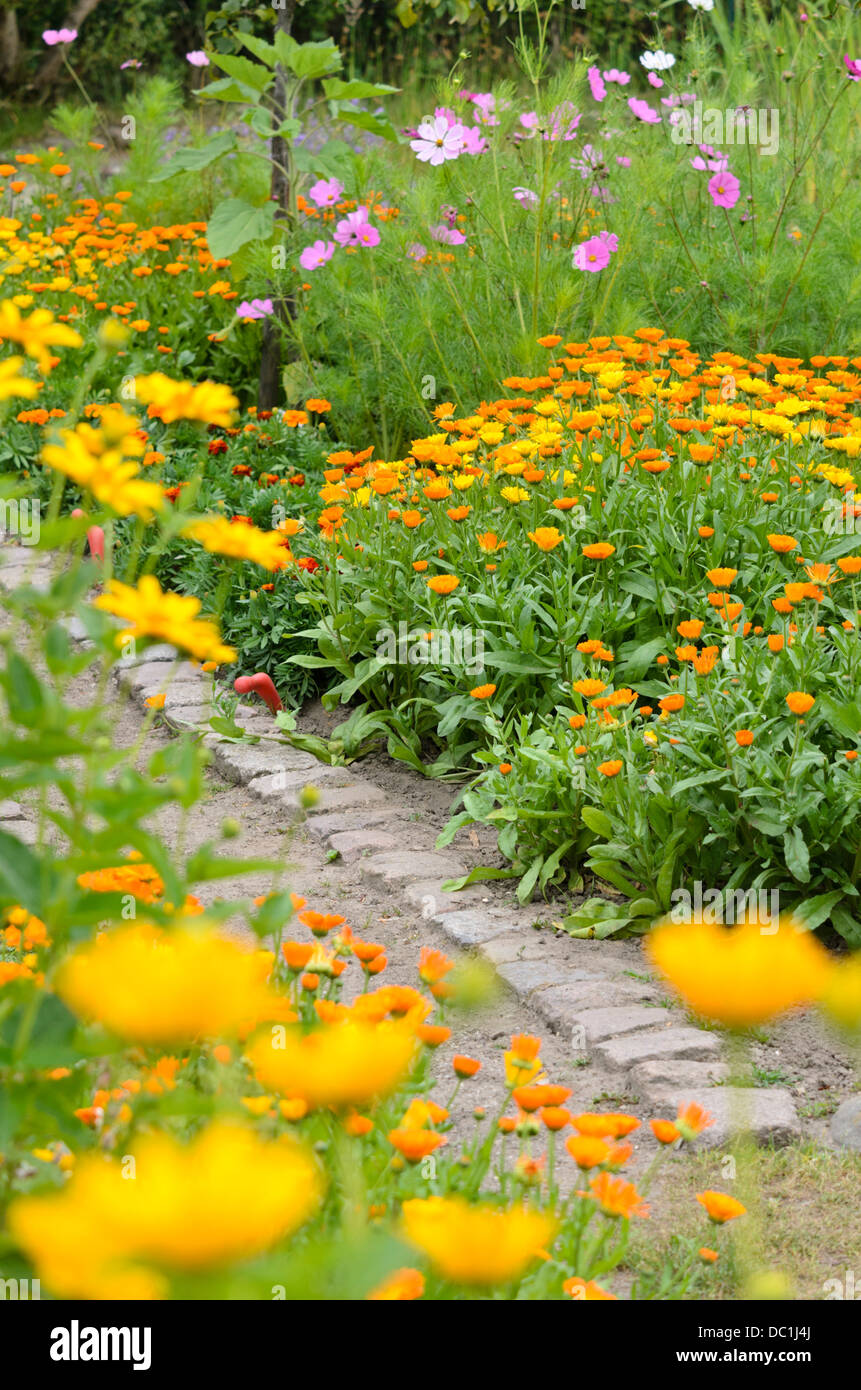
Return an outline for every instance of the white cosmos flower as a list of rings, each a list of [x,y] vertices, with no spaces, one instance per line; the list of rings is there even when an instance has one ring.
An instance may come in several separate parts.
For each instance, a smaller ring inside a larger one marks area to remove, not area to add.
[[[419,125],[416,138],[410,141],[410,145],[420,162],[428,162],[432,165],[439,165],[448,160],[457,158],[462,151],[464,142],[464,128],[461,124],[450,125],[444,116],[437,116],[426,120]]]
[[[714,7],[714,0],[688,0],[688,1],[692,9],[710,12]]]
[[[664,71],[670,68],[674,65],[676,60],[674,55],[660,50],[652,52],[647,50],[641,57],[640,60],[641,65],[649,71]]]

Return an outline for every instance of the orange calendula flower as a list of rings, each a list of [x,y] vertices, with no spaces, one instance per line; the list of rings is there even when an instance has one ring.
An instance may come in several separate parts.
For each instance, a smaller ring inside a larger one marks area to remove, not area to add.
[[[786,703],[792,713],[802,716],[808,712],[813,706],[815,702],[815,698],[808,693],[797,691],[792,691],[786,697]]]
[[[578,1133],[594,1137],[619,1139],[639,1128],[641,1122],[634,1117],[623,1113],[609,1113],[585,1112],[573,1117],[572,1122]]]
[[[584,1171],[600,1166],[606,1161],[610,1153],[610,1147],[602,1138],[579,1134],[566,1140],[566,1149],[579,1168]]]
[[[684,1139],[691,1141],[699,1134],[714,1124],[714,1117],[696,1102],[691,1102],[679,1108],[676,1120],[676,1126]]]
[[[649,1209],[634,1185],[619,1177],[615,1177],[605,1171],[590,1181],[589,1195],[594,1200],[605,1214],[611,1217],[629,1219],[635,1216],[643,1218],[648,1217]]]
[[[409,1163],[418,1163],[448,1142],[447,1137],[430,1130],[408,1128],[389,1131],[388,1140]]]
[[[747,729],[742,729],[735,732],[735,739],[739,747],[745,748],[751,746],[754,740],[754,735],[752,731]]]
[[[371,1292],[367,1296],[367,1301],[412,1301],[422,1298],[425,1287],[425,1280],[421,1272],[413,1268],[406,1267],[397,1270],[389,1275]]]
[[[788,554],[798,546],[798,541],[792,536],[781,534],[768,534],[766,538],[772,550],[779,554]]]
[[[427,587],[433,592],[439,595],[444,596],[450,595],[458,586],[461,581],[456,576],[449,574],[442,574],[433,577],[427,581]]]
[[[731,568],[716,568],[707,571],[707,577],[716,589],[729,589],[738,574],[738,570]]]
[[[529,538],[541,551],[550,552],[564,540],[563,534],[555,527],[539,527],[533,532],[528,533]]]
[[[485,700],[491,698],[496,691],[497,687],[495,684],[489,683],[473,688],[470,692],[470,696],[477,700]]]
[[[651,1119],[650,1126],[659,1143],[666,1145],[672,1144],[678,1141],[682,1136],[680,1131],[675,1124],[670,1121],[659,1119]]]
[[[586,1281],[581,1276],[575,1276],[565,1281],[563,1285],[563,1291],[575,1301],[618,1301],[616,1296],[599,1286],[594,1280]]]
[[[623,765],[623,761],[619,759],[614,759],[605,761],[598,765],[598,772],[608,778],[615,777],[622,769]]]
[[[456,1054],[452,1060],[452,1066],[457,1076],[463,1079],[467,1079],[475,1076],[480,1069],[482,1065],[480,1061],[463,1054]]]
[[[578,693],[587,698],[589,698],[599,694],[606,689],[606,683],[596,678],[582,678],[572,683],[572,688]]]
[[[589,544],[582,546],[582,554],[587,558],[600,561],[608,558],[615,553],[615,547],[609,543],[603,542]]]
[[[697,1194],[696,1199],[705,1209],[710,1219],[714,1224],[721,1225],[742,1215],[746,1214],[746,1209],[741,1202],[729,1195],[712,1190]]]

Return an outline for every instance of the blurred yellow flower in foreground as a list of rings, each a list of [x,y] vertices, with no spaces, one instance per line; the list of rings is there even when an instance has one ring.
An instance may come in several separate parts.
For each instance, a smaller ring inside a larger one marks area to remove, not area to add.
[[[47,348],[59,346],[81,347],[83,341],[79,334],[67,325],[56,322],[48,309],[38,308],[28,317],[23,317],[11,298],[0,302],[0,340],[15,342],[22,347],[26,354],[36,360],[42,373],[50,369],[51,355]]]
[[[822,1006],[828,1018],[842,1028],[850,1031],[861,1030],[861,952],[857,952],[850,957],[835,964],[828,977],[822,996]]]
[[[80,1160],[72,1180],[58,1194],[19,1198],[9,1209],[9,1229],[53,1293],[62,1298],[158,1298],[168,1293],[165,1271],[187,1273],[223,1266],[263,1252],[298,1228],[314,1211],[322,1196],[322,1180],[316,1163],[305,1150],[286,1138],[267,1143],[241,1126],[220,1122],[210,1125],[185,1146],[163,1132],[141,1137],[133,1153],[134,1169],[131,1177],[127,1156],[121,1163],[93,1155]]]
[[[135,379],[136,398],[151,407],[148,413],[168,424],[181,419],[216,425],[223,428],[229,427],[240,402],[228,386],[209,381],[195,384],[172,380],[160,372]]]
[[[652,962],[696,1014],[734,1029],[744,1029],[766,1022],[795,1007],[814,1002],[822,993],[829,971],[829,955],[814,936],[796,926],[792,917],[784,916],[777,922],[760,922],[754,915],[749,921],[728,929],[719,923],[659,923],[645,945]]]
[[[107,592],[95,600],[95,607],[126,620],[128,625],[116,636],[118,647],[127,639],[156,638],[181,648],[203,661],[233,662],[236,658],[235,650],[222,644],[217,626],[212,620],[198,618],[202,603],[196,598],[163,591],[153,575],[143,575],[136,588],[111,579]]]
[[[83,1019],[100,1023],[112,1033],[129,1041],[157,1045],[235,1035],[263,1021],[296,1017],[285,1007],[288,1003],[265,985],[273,959],[265,953],[243,950],[238,944],[216,934],[205,924],[166,932],[146,922],[107,931],[73,952],[61,965],[56,978],[56,991],[68,1006]]]
[[[426,1253],[438,1273],[456,1283],[485,1285],[502,1284],[520,1276],[529,1264],[554,1237],[555,1221],[549,1214],[519,1206],[503,1209],[482,1205],[473,1206],[461,1198],[430,1197],[405,1201],[403,1205],[403,1227],[405,1238]]]
[[[251,1042],[246,1054],[258,1080],[266,1088],[292,1098],[301,1098],[312,1108],[330,1106],[361,1106],[392,1091],[407,1073],[416,1051],[415,1021],[410,1019],[370,1023],[347,1018],[304,1034],[296,1027],[261,1034]]]

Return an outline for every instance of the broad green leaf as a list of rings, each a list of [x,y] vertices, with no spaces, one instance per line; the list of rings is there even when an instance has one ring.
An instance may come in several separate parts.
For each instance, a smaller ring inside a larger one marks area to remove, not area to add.
[[[810,882],[810,857],[808,848],[803,835],[799,827],[796,826],[784,833],[783,839],[785,858],[787,866],[794,878],[803,883]]]
[[[443,891],[450,892],[456,892],[475,883],[489,880],[508,879],[517,876],[517,871],[513,869],[503,869],[486,866],[478,866],[462,877],[446,881],[442,886]]]
[[[212,62],[235,81],[248,87],[262,96],[274,79],[273,74],[263,66],[239,55],[212,53]]]
[[[211,254],[216,259],[228,258],[249,241],[267,241],[271,238],[275,207],[271,202],[256,206],[240,198],[229,198],[217,206],[207,226],[207,238]]]
[[[581,819],[589,828],[606,840],[612,836],[612,823],[606,813],[599,808],[592,806],[584,806],[581,810]]]
[[[154,184],[172,179],[177,173],[198,171],[207,167],[223,155],[236,148],[236,138],[233,132],[222,132],[201,146],[184,148],[178,151],[166,166],[159,170],[150,180]]]

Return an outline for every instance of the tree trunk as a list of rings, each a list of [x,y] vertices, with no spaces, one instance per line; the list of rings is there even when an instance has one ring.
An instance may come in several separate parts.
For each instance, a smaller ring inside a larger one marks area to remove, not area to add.
[[[20,53],[20,41],[15,6],[0,6],[0,76],[4,81],[11,81],[19,65]]]
[[[48,56],[36,74],[31,85],[37,90],[47,90],[53,85],[62,65],[62,57],[61,46],[51,48]],[[102,0],[77,0],[69,17],[61,27],[71,29],[79,29],[83,22],[100,4]]]
[[[282,342],[283,327],[295,314],[295,302],[291,296],[279,295],[275,287],[270,286],[275,314],[264,320],[258,394],[258,409],[271,410],[278,404],[281,388]],[[286,142],[282,136],[274,136],[272,142],[271,155],[272,163],[270,197],[275,204],[275,227],[289,220],[290,190],[287,171],[288,150]],[[272,104],[272,112],[274,123],[280,125],[286,117],[286,75],[282,64],[276,65]],[[277,11],[277,30],[290,36],[297,0],[286,0],[285,6]]]

